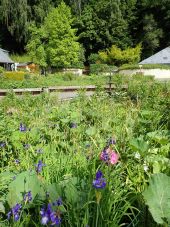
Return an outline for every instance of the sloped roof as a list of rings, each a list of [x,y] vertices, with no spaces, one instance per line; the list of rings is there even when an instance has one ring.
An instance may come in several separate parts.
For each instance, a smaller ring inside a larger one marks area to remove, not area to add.
[[[164,49],[155,54],[150,57],[146,59],[145,59],[138,64],[170,64],[170,47],[168,47]]]
[[[5,50],[0,48],[0,63],[14,63],[10,58],[8,55],[8,51]]]

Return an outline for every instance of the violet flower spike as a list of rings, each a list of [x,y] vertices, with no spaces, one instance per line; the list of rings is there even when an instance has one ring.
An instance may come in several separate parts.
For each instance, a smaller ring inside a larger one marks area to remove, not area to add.
[[[100,170],[96,173],[96,177],[94,181],[93,179],[93,187],[97,189],[102,189],[106,187],[106,179],[102,177],[104,176],[103,175],[101,171]]]
[[[34,165],[38,168],[36,168],[36,172],[39,173],[41,172],[43,167],[47,165],[43,164],[41,160],[39,160],[38,164]]]
[[[56,212],[52,212],[50,215],[50,220],[51,218],[52,225],[60,225],[61,223],[61,219],[57,214]]]
[[[20,122],[20,127],[19,128],[20,132],[25,132],[27,130],[25,125],[21,123]]]
[[[20,160],[16,159],[14,160],[15,164],[18,164],[16,165],[20,164]]]
[[[11,217],[11,215],[13,215],[14,221],[18,221],[20,217],[20,214],[22,206],[21,205],[17,203],[11,210],[12,211],[9,211],[7,215],[8,221]]]
[[[32,194],[30,190],[29,192],[27,192],[24,196],[24,202],[28,202],[32,201]]]
[[[50,218],[52,211],[53,213],[52,208],[50,202],[47,206],[47,209],[45,209],[45,207],[42,208],[40,212],[42,218],[41,221],[42,226],[43,225],[47,225],[50,220],[51,222],[51,216]]]
[[[53,204],[55,206],[61,206],[62,204],[62,200],[60,196],[57,201],[56,199],[55,203],[54,201]]]
[[[0,147],[2,148],[6,146],[6,143],[4,142],[0,142]]]

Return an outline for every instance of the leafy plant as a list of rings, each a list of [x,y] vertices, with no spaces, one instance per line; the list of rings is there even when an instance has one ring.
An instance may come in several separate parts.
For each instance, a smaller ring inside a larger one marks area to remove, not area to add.
[[[159,224],[165,225],[163,226],[168,226],[169,223],[170,225],[170,192],[169,194],[170,188],[170,177],[164,174],[161,173],[153,175],[149,181],[149,185],[144,192],[143,195],[147,205],[149,206],[149,210],[151,213],[155,221]]]

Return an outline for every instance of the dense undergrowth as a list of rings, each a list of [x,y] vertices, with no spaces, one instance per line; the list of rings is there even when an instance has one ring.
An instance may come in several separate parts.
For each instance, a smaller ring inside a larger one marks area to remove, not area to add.
[[[148,210],[143,197],[143,193],[148,186],[148,182],[151,176],[162,173],[170,177],[170,141],[170,115],[169,111],[170,101],[170,88],[168,84],[159,83],[140,77],[129,81],[128,90],[122,90],[119,86],[122,82],[119,77],[116,91],[109,95],[99,88],[93,96],[87,98],[82,91],[77,98],[69,102],[61,102],[54,96],[41,95],[37,97],[25,96],[17,97],[12,94],[1,100],[0,113],[0,226],[33,226],[50,225],[70,227],[116,227],[120,226],[135,227],[153,227],[158,226]],[[162,220],[164,226],[168,226],[168,218],[165,214]]]
[[[47,77],[38,75],[31,75],[27,73],[26,72],[25,78],[18,79],[16,80],[15,78],[13,79],[6,78],[2,76],[0,78],[0,88],[3,89],[25,88],[47,87],[52,86],[59,86],[84,85],[106,84],[108,80],[108,76],[100,76],[100,77],[95,75],[87,76],[77,76],[70,73],[64,74],[56,74],[48,75]]]

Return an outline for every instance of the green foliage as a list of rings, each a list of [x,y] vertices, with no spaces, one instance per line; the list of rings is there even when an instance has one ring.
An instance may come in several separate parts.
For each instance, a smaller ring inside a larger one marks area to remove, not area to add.
[[[100,55],[93,53],[89,56],[88,60],[90,64],[96,64],[99,60],[99,56]]]
[[[56,94],[32,96],[27,95],[20,97],[10,94],[0,101],[0,211],[0,225],[7,226],[41,226],[40,210],[49,203],[54,203],[60,196],[63,202],[63,206],[52,206],[56,215],[60,215],[62,219],[62,226],[94,226],[101,227],[135,226],[144,227],[147,222],[149,227],[155,227],[156,223],[144,210],[144,202],[141,198],[142,193],[147,186],[150,177],[155,171],[170,174],[169,155],[169,103],[169,96],[170,88],[169,84],[159,83],[143,76],[127,77],[120,75],[114,75],[111,81],[115,83],[115,91],[109,95],[100,88],[92,97],[87,97],[81,92],[74,100],[62,102],[56,98]],[[107,164],[101,160],[101,152],[108,147],[119,154],[119,161],[114,165]],[[8,201],[12,207],[15,202],[21,202],[22,206],[19,220],[14,224],[12,216],[8,222],[6,215],[10,210]],[[106,188],[97,190],[92,186],[97,170],[101,170],[106,181]],[[154,186],[152,193],[156,189],[157,200],[161,196],[166,183],[161,186]],[[45,165],[39,175],[35,174],[36,165],[40,159]],[[30,190],[33,194],[33,200],[25,203],[22,196]],[[22,122],[28,130],[22,132],[18,129]],[[100,80],[99,76],[89,76],[88,79]],[[120,85],[125,83],[129,86],[125,89],[120,89]],[[115,139],[117,144],[108,144],[111,138]],[[75,123],[76,127],[71,128],[71,123]],[[46,197],[43,192],[48,192]],[[41,81],[45,77],[39,77]],[[164,195],[168,194],[168,189]],[[156,210],[160,207],[156,206]]]
[[[118,46],[123,49],[130,45],[131,45],[130,35],[128,29],[128,21],[123,18],[126,14],[123,16],[122,8],[123,4],[119,1],[114,1],[114,2],[103,0],[99,0],[98,2],[92,1],[88,4],[86,4],[82,13],[77,23],[79,28],[78,33],[80,42],[85,46],[87,57],[92,53],[97,52],[102,49],[108,48],[114,44]]]
[[[143,20],[143,31],[144,35],[143,38],[143,48],[145,49],[145,53],[148,57],[154,54],[154,51],[159,47],[160,43],[160,39],[162,38],[163,34],[162,29],[157,27],[157,22],[155,20],[153,15],[151,14],[149,15],[145,15],[145,16]]]
[[[141,50],[141,45],[138,45],[134,48],[128,48],[124,50],[122,50],[114,45],[112,45],[112,47],[106,51],[100,51],[99,54],[99,58],[100,58],[102,62],[110,64],[114,64],[119,66],[123,64],[133,64],[139,62],[140,58]]]
[[[44,188],[42,183],[34,171],[26,171],[17,175],[15,180],[10,183],[8,187],[7,201],[10,207],[12,207],[17,203],[21,203],[23,200],[25,194],[29,191],[33,192],[32,193],[32,199],[45,199],[45,193]]]
[[[10,58],[15,62],[20,62],[18,63],[23,62],[31,62],[32,61],[31,57],[27,54],[21,55],[16,54],[12,54],[11,56],[10,54]]]
[[[147,205],[149,206],[149,210],[151,213],[155,221],[159,224],[170,224],[170,193],[169,195],[170,187],[170,177],[167,176],[167,175],[161,173],[153,175],[149,181],[149,185],[147,189],[144,191],[143,195]]]
[[[99,77],[95,75],[91,75],[85,76],[87,75],[79,76],[75,75],[71,73],[57,73],[46,76],[48,77],[38,75],[34,75],[26,73],[25,74],[21,76],[18,73],[13,75],[15,75],[15,80],[13,76],[5,78],[4,76],[0,77],[0,88],[2,89],[21,88],[35,88],[40,87],[59,86],[69,86],[80,85],[78,86],[85,85],[95,85],[97,84],[104,85],[106,84],[108,79],[106,76],[102,76],[102,75]],[[21,80],[18,79],[20,78]]]
[[[0,66],[0,74],[1,76],[4,72],[5,71],[3,67]]]
[[[117,69],[117,67],[113,65],[114,66],[110,66],[106,64],[91,64],[90,67],[90,72],[91,74],[95,74],[97,75],[105,73],[109,73],[113,72],[113,70]]]
[[[45,67],[50,66],[60,68],[69,66],[79,62],[80,50],[80,46],[75,35],[76,30],[71,28],[73,20],[71,14],[70,8],[62,2],[59,6],[51,11],[45,19],[44,23],[40,28],[32,27],[32,31],[31,38],[28,43],[27,48],[34,62],[39,64],[40,66]]]
[[[23,80],[24,80],[26,73],[21,71],[17,71],[19,72],[4,72],[3,75],[6,79],[15,80],[20,80],[18,81]]]

